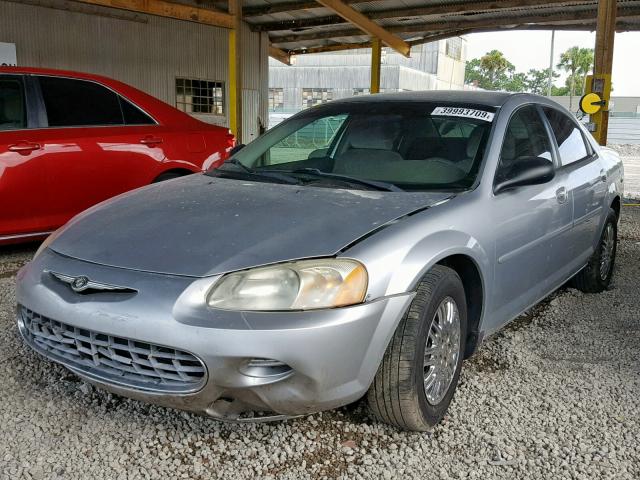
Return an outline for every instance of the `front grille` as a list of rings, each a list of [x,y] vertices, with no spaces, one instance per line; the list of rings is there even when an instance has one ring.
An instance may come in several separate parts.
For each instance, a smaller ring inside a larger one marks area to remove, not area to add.
[[[206,379],[206,369],[202,362],[192,354],[172,348],[96,332],[72,326],[40,315],[20,305],[17,312],[21,319],[21,333],[30,346],[44,355],[74,370],[106,382],[145,390],[175,392],[192,392],[202,387]]]

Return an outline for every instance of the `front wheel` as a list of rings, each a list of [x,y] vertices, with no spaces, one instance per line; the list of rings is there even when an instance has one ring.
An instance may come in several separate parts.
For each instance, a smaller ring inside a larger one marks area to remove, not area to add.
[[[417,289],[417,294],[404,317],[397,328],[380,365],[368,394],[368,403],[375,416],[380,420],[406,430],[423,431],[435,425],[443,418],[452,399],[457,385],[462,363],[467,329],[467,313],[464,289],[460,278],[454,270],[437,264],[433,269],[424,276]]]
[[[602,232],[598,246],[590,258],[588,263],[573,279],[572,283],[578,289],[586,293],[598,293],[607,289],[611,281],[613,275],[617,246],[617,217],[614,210],[610,209]]]

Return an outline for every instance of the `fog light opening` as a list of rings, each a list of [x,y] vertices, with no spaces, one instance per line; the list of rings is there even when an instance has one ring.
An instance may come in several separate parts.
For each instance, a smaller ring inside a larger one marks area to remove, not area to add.
[[[245,365],[241,368],[241,372],[245,375],[253,377],[262,378],[285,376],[292,372],[293,370],[288,364],[274,359],[260,358],[252,358],[247,361]]]

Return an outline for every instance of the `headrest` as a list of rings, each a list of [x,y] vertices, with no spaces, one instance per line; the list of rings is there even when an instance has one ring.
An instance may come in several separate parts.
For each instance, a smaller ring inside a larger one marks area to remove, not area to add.
[[[508,160],[514,160],[516,156],[516,138],[507,131],[503,144],[501,154],[501,158]]]
[[[352,149],[392,150],[397,137],[399,128],[398,123],[388,116],[372,116],[355,120],[349,128],[349,144]]]
[[[467,158],[475,158],[482,139],[484,129],[480,126],[476,126],[472,132],[469,138],[467,143],[466,154]]]

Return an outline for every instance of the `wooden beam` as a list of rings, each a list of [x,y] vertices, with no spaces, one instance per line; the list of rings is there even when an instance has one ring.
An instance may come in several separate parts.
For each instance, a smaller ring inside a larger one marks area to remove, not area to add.
[[[413,46],[459,36],[476,33],[495,32],[520,31],[558,30],[567,31],[596,31],[596,21],[590,22],[579,21],[575,23],[556,25],[551,24],[541,25],[531,25],[527,24],[494,28],[477,28],[435,32],[422,38],[413,40],[406,42]],[[371,48],[372,42],[365,42],[363,43],[346,43],[334,44],[323,46],[315,46],[307,48],[300,48],[288,51],[292,55],[301,55],[306,54]],[[616,28],[616,32],[640,31],[640,17],[628,17],[628,19],[638,19],[638,23],[631,23],[624,21],[617,21]]]
[[[599,0],[595,47],[594,60],[594,76],[606,77],[609,81],[612,72],[615,32],[618,6],[616,0]],[[601,95],[603,100],[606,101],[605,107],[590,118],[596,125],[596,130],[594,136],[601,146],[607,144],[609,116],[609,89],[605,88]]]
[[[274,14],[278,13],[312,9],[325,8],[321,5],[320,5],[315,1],[292,1],[260,6],[248,7],[243,8],[243,17],[251,17]],[[343,0],[344,3],[348,4],[361,2],[363,0]]]
[[[269,48],[269,56],[281,62],[286,65],[291,65],[291,56],[289,52],[283,50],[270,45]]]
[[[209,9],[188,6],[183,4],[175,3],[163,0],[76,0],[76,2],[107,7],[135,12],[187,21],[225,28],[233,28],[233,20],[232,16],[226,13]]]
[[[371,58],[370,88],[370,93],[375,94],[380,93],[381,71],[381,58],[382,48],[381,41],[377,38],[372,39]]]
[[[593,20],[597,19],[597,11],[590,9],[576,12],[569,11],[556,14],[542,14],[520,15],[516,17],[504,17],[484,18],[472,20],[460,20],[429,22],[386,27],[387,32],[396,33],[436,32],[438,31],[483,28],[497,29],[495,27],[530,24],[549,25],[565,24],[569,22],[576,22]],[[341,37],[361,36],[362,32],[356,29],[331,29],[326,31],[276,36],[270,37],[272,44],[291,43]],[[640,15],[640,7],[636,6],[620,7],[618,11],[618,18],[633,17]]]
[[[233,29],[229,30],[229,37],[228,41],[229,45],[228,53],[229,71],[229,125],[231,132],[235,135],[237,143],[242,143],[242,70],[241,56],[242,54],[241,39],[241,26],[242,22],[241,11],[241,0],[229,0],[228,4],[229,12],[233,19]]]
[[[289,51],[291,55],[296,55],[318,53],[322,53],[339,51],[372,48],[372,41],[367,42],[357,43],[335,44],[328,45],[322,46],[317,46],[306,48],[301,48]]]
[[[445,16],[466,13],[472,13],[476,14],[489,12],[494,13],[499,11],[504,12],[509,10],[516,11],[534,7],[538,11],[548,7],[558,8],[562,6],[581,5],[586,4],[585,0],[550,0],[543,2],[539,0],[481,0],[476,2],[439,5],[430,5],[422,7],[401,8],[373,11],[365,11],[361,12],[371,20],[402,17],[406,18],[432,16]],[[348,23],[345,19],[339,16],[331,15],[332,16],[315,17],[251,24],[252,31],[278,31],[319,26],[334,25]]]
[[[334,11],[339,15],[366,33],[373,37],[377,37],[390,47],[397,51],[403,55],[408,57],[410,52],[410,46],[402,39],[392,34],[387,30],[377,24],[358,11],[348,5],[341,0],[317,0],[317,2]]]

